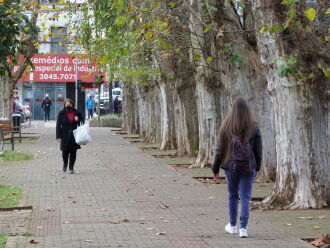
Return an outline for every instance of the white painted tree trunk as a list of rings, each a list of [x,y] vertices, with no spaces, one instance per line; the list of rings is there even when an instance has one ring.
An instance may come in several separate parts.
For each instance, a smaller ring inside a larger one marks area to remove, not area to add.
[[[206,86],[204,81],[205,79],[205,75],[201,73],[199,77],[196,80],[197,107],[199,129],[199,150],[198,155],[196,161],[191,167],[199,167],[203,168],[211,164],[211,161],[213,157],[214,149],[216,141],[216,125],[217,115],[215,109],[215,105],[214,98],[212,94]]]
[[[290,208],[320,208],[330,203],[330,186],[329,182],[330,170],[330,148],[329,144],[330,134],[330,87],[329,80],[319,75],[319,80],[314,82],[306,76],[300,80],[290,76],[280,78],[277,71],[277,66],[272,63],[274,58],[294,56],[299,53],[298,46],[305,41],[298,38],[290,43],[290,51],[279,34],[271,36],[265,34],[258,36],[258,47],[262,62],[265,67],[268,84],[268,88],[275,111],[276,148],[277,152],[277,170],[276,185],[273,194],[265,202],[286,205]],[[267,0],[256,0],[253,5],[256,22],[256,29],[264,24],[271,26],[275,25],[282,20],[277,20],[279,6],[274,5],[273,1]],[[310,65],[300,57],[300,63],[305,65],[307,72]],[[309,60],[315,59],[311,53]],[[309,33],[310,39],[315,34]],[[321,46],[314,49],[322,49]]]
[[[160,148],[160,150],[167,150],[174,149],[176,148],[175,135],[174,116],[174,112],[173,95],[171,91],[171,89],[169,89],[169,85],[166,85],[165,79],[161,79],[158,81],[159,91],[160,89],[161,105],[161,123],[162,129],[161,127],[162,138]]]
[[[175,133],[177,144],[177,156],[192,155],[192,151],[190,142],[189,138],[187,120],[187,109],[186,109],[184,104],[181,100],[180,96],[177,91],[177,89],[175,89],[174,94],[174,105],[175,127]]]
[[[142,89],[142,87],[140,87],[137,85],[135,85],[135,92],[136,100],[135,104],[137,105],[138,111],[139,134],[141,138],[145,138],[147,131],[149,127],[148,122],[149,117],[150,119],[150,113],[148,113],[147,108],[147,103],[143,97],[140,92]]]

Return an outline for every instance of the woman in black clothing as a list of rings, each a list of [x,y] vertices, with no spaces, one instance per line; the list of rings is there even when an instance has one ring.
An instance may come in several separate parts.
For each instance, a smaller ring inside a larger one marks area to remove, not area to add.
[[[74,166],[76,159],[76,155],[77,149],[82,148],[75,141],[73,133],[73,129],[74,131],[80,123],[84,123],[81,113],[74,109],[74,102],[70,99],[66,99],[63,106],[63,109],[58,115],[56,127],[56,138],[59,143],[60,141],[60,148],[62,152],[63,162],[63,172],[66,172],[69,161],[69,170],[70,174],[74,174]]]

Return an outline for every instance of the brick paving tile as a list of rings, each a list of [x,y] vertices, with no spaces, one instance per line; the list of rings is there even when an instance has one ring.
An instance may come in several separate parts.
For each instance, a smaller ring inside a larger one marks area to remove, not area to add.
[[[75,169],[77,173],[73,175],[61,173],[62,162],[58,144],[54,138],[55,123],[35,122],[34,126],[28,131],[40,133],[40,140],[25,142],[16,146],[17,150],[36,154],[36,160],[11,163],[3,163],[0,167],[1,183],[24,186],[25,190],[22,205],[33,205],[32,221],[30,231],[32,236],[20,241],[18,247],[53,248],[80,248],[139,247],[143,248],[180,247],[194,248],[215,247],[264,247],[293,248],[312,247],[279,226],[274,225],[264,213],[252,212],[250,217],[259,220],[257,224],[251,221],[248,239],[241,239],[236,235],[229,235],[224,232],[224,226],[228,223],[226,195],[208,187],[177,171],[126,141],[106,128],[91,128],[93,142],[79,150]],[[37,244],[28,244],[29,239],[39,240]]]

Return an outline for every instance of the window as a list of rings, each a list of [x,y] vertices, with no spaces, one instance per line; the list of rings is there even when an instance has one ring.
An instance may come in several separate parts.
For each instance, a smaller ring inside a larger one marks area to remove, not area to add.
[[[51,53],[63,54],[67,54],[66,46],[67,44],[66,37],[67,39],[67,28],[65,27],[52,27],[51,30]]]

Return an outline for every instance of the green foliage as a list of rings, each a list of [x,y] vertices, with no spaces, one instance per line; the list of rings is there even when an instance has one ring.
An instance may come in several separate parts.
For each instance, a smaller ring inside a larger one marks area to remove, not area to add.
[[[277,25],[270,27],[266,25],[264,25],[259,28],[261,34],[266,33],[264,32],[268,32],[271,35],[278,32],[282,31],[284,28],[283,26],[279,25]]]
[[[17,53],[25,55],[26,51],[25,46],[27,36],[32,36],[37,34],[37,28],[32,24],[28,18],[24,13],[24,7],[19,0],[6,0],[3,5],[0,5],[0,34],[2,34],[0,40],[0,76],[3,76],[6,72],[10,73],[10,68],[9,64],[17,64],[16,55]]]
[[[294,58],[285,59],[281,57],[276,59],[275,60],[274,58],[273,63],[278,63],[278,73],[281,78],[289,76],[293,76],[297,78],[301,78],[302,76],[302,75],[297,69],[297,60],[298,59]]]
[[[175,2],[171,2],[169,3],[170,7],[174,8],[176,6]]]
[[[7,237],[8,236],[2,235],[0,233],[0,248],[5,248],[6,247]]]
[[[89,8],[84,8],[83,13],[84,17],[81,21],[81,30],[79,40],[80,44],[87,50],[90,56],[98,59],[99,66],[102,66],[110,72],[110,76],[109,80],[116,79],[124,81],[131,81],[143,83],[147,83],[149,77],[156,72],[155,68],[152,68],[153,50],[157,48],[163,51],[170,51],[171,45],[163,38],[167,31],[167,22],[156,16],[151,15],[146,20],[145,16],[150,14],[153,10],[159,8],[157,3],[150,5],[137,4],[137,2],[120,0],[104,0],[94,1],[90,0],[88,3]],[[172,2],[168,5],[173,8],[176,6]]]
[[[239,54],[239,53],[234,50],[234,42],[227,42],[229,43],[225,43],[224,47],[224,51],[228,56],[228,61],[229,63],[238,64],[243,64],[243,60]]]
[[[284,0],[280,3],[284,5],[289,5],[293,4],[297,2],[297,0]]]
[[[0,207],[13,207],[18,205],[21,199],[23,191],[21,187],[16,187],[4,185],[0,185]]]
[[[316,16],[316,12],[314,8],[309,8],[309,9],[304,11],[305,14],[308,19],[312,22],[315,20]]]

